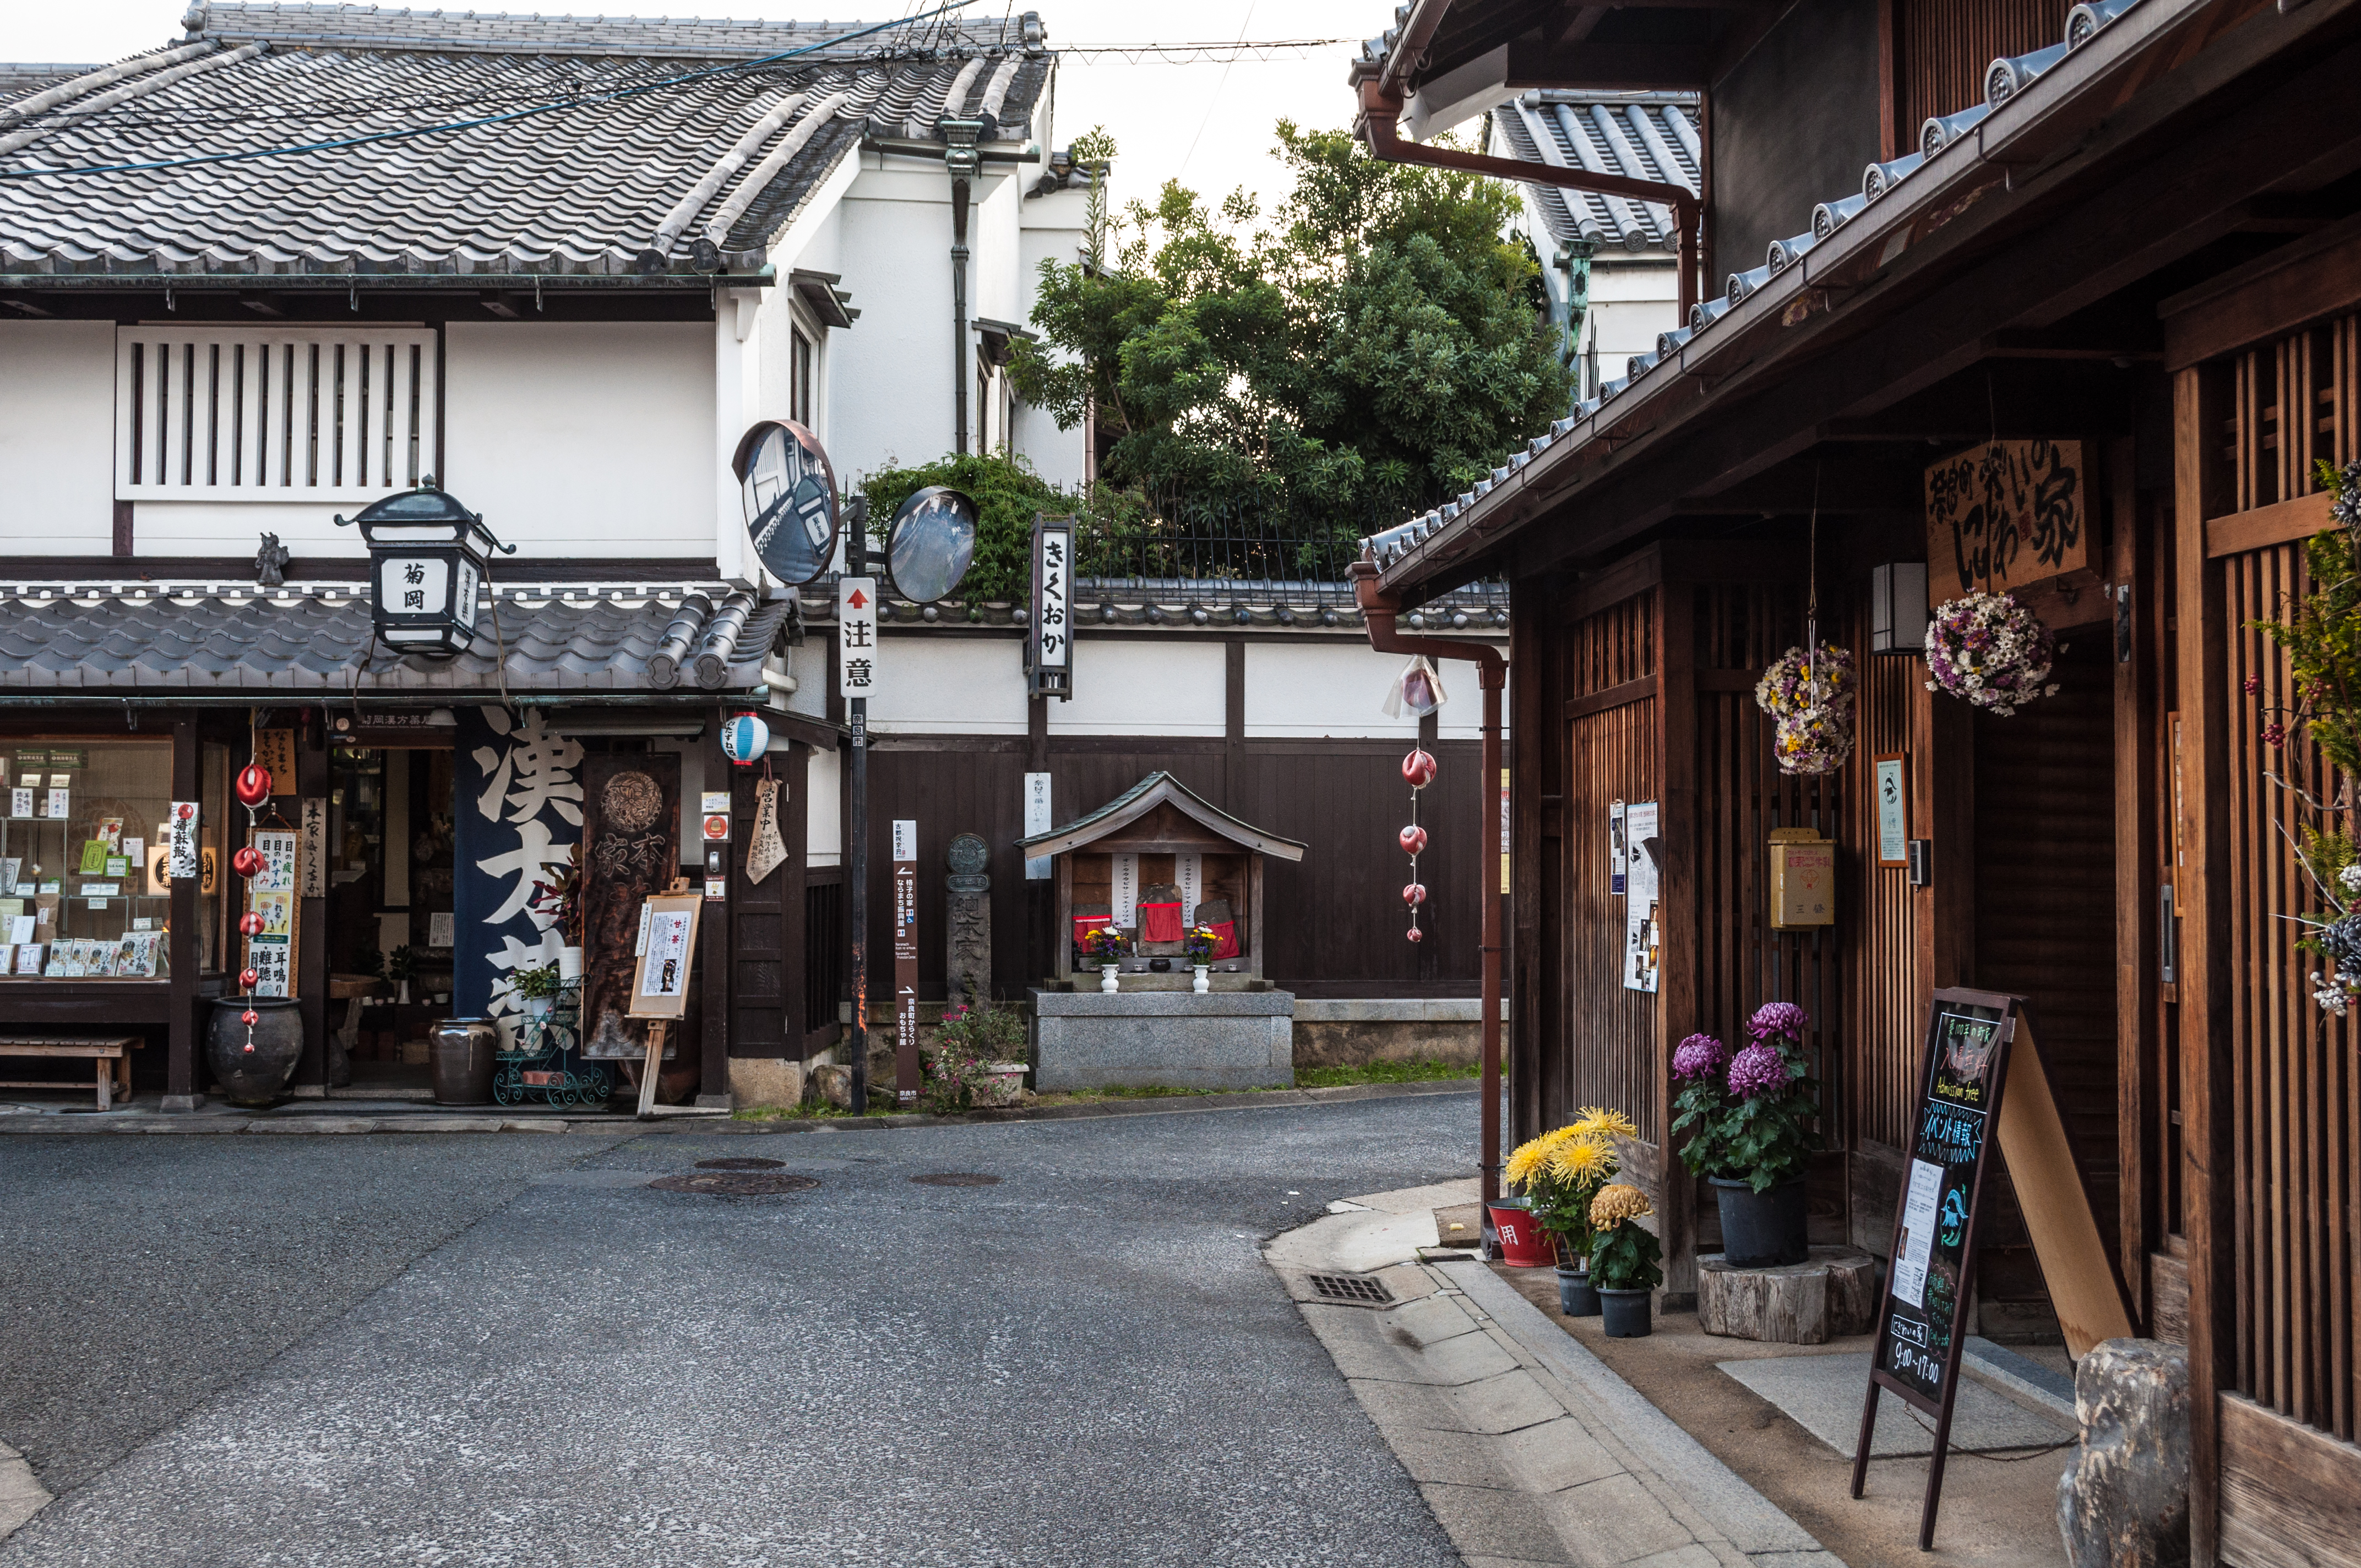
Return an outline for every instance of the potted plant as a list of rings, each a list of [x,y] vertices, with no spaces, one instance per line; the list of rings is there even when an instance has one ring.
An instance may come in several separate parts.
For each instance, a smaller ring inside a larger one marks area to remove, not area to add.
[[[1084,937],[1084,951],[1099,967],[1101,977],[1102,992],[1112,993],[1118,992],[1119,959],[1123,945],[1121,931],[1110,926],[1093,930]]]
[[[1659,1238],[1637,1222],[1653,1212],[1642,1191],[1630,1184],[1611,1183],[1601,1188],[1590,1205],[1588,1219],[1592,1233],[1591,1276],[1601,1302],[1604,1331],[1609,1337],[1641,1337],[1652,1332],[1651,1294],[1662,1281]]]
[[[1683,1086],[1676,1096],[1673,1131],[1692,1133],[1680,1153],[1690,1173],[1707,1178],[1715,1190],[1721,1220],[1725,1262],[1735,1267],[1777,1266],[1804,1262],[1808,1255],[1805,1179],[1810,1157],[1817,1149],[1816,1081],[1808,1077],[1800,1045],[1809,1016],[1795,1003],[1772,1002],[1757,1011],[1748,1027],[1752,1041],[1733,1056],[1719,1039],[1700,1034],[1688,1036],[1675,1052],[1674,1072]]]
[[[580,860],[581,845],[571,846],[569,862],[558,867],[548,879],[536,883],[533,907],[535,912],[549,918],[561,944],[555,964],[561,982],[580,980],[583,962]]]
[[[1192,991],[1198,993],[1209,992],[1210,965],[1213,953],[1220,945],[1220,937],[1209,927],[1199,926],[1187,930],[1183,939],[1184,951],[1193,968]]]
[[[410,983],[415,973],[416,966],[414,951],[410,944],[396,946],[385,958],[382,971],[385,979],[396,987],[396,1003],[406,1005],[411,1000]]]
[[[1599,1306],[1587,1268],[1593,1240],[1587,1212],[1598,1190],[1619,1174],[1620,1163],[1612,1138],[1635,1135],[1636,1128],[1621,1113],[1600,1107],[1584,1107],[1580,1118],[1520,1146],[1507,1161],[1503,1181],[1513,1191],[1521,1191],[1532,1221],[1553,1237],[1562,1310],[1568,1316],[1598,1316]]]
[[[522,1002],[524,1014],[529,1019],[542,1019],[550,1013],[555,999],[564,983],[557,965],[553,963],[517,970],[514,978],[514,990]]]
[[[994,1007],[986,998],[948,1009],[930,1049],[924,1053],[925,1081],[921,1091],[921,1103],[930,1113],[950,1114],[977,1107],[1014,1104],[1021,1098],[1027,1063],[1020,1058],[1025,1049],[1025,1024],[1018,1011]]]

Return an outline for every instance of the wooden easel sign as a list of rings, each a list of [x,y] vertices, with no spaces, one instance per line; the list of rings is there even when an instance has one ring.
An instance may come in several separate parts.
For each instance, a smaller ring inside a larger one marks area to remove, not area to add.
[[[677,878],[666,893],[649,896],[643,903],[627,1017],[650,1020],[637,1113],[643,1118],[653,1116],[657,1081],[671,1025],[685,1016],[703,898]]]

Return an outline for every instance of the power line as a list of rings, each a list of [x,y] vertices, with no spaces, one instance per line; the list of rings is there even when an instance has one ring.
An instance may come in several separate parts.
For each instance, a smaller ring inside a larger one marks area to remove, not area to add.
[[[1151,56],[1160,63],[1181,64],[1224,62],[1245,56],[1266,60],[1282,53],[1299,53],[1356,41],[1343,38],[1132,44],[1128,43],[1051,44],[1052,51],[1061,57],[1115,55],[1128,58],[1131,63],[1140,63]]]
[[[429,126],[369,133],[304,144],[127,163],[0,170],[0,181],[162,170],[199,165],[257,160],[473,129],[560,111],[595,106],[693,82],[755,70],[911,23],[928,20],[974,4],[977,0],[951,0],[913,17],[883,22],[757,60],[719,66],[603,93],[570,97],[501,114]]]

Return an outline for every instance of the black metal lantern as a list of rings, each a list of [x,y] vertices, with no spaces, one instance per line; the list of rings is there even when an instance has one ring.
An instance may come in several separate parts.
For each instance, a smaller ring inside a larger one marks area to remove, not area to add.
[[[489,547],[512,555],[516,548],[501,543],[475,514],[440,489],[429,475],[416,489],[391,495],[367,507],[352,519],[335,516],[336,525],[360,525],[371,556],[373,620],[377,637],[397,651],[447,656],[465,651],[473,641],[479,587],[489,577]]]

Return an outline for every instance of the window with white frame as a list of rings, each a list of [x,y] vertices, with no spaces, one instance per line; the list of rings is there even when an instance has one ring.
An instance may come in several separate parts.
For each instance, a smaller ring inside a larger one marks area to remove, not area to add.
[[[125,499],[363,500],[413,485],[434,469],[439,431],[436,334],[424,328],[333,328],[137,325],[117,329],[115,494]]]
[[[814,396],[814,343],[799,324],[791,328],[790,356],[790,419],[818,434]]]

